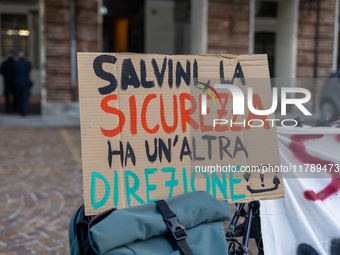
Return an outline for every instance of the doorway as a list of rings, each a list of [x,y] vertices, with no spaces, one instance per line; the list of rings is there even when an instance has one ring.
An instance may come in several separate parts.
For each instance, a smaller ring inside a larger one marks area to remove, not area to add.
[[[34,84],[31,90],[30,103],[30,108],[29,113],[41,113],[41,99],[40,50],[39,27],[39,9],[37,1],[27,1],[26,3],[14,1],[10,2],[14,4],[7,3],[5,4],[0,3],[0,61],[3,62],[6,58],[7,53],[11,51],[15,54],[20,50],[24,50],[26,54],[26,58],[31,62],[31,68],[30,77]],[[1,76],[0,81],[0,90],[1,94],[0,99],[0,114],[5,112],[3,92],[3,80]]]

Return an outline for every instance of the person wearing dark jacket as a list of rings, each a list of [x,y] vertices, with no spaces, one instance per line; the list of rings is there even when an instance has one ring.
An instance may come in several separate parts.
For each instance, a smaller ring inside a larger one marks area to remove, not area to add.
[[[0,71],[3,76],[4,86],[5,105],[6,113],[11,113],[11,112],[16,110],[16,106],[17,102],[16,97],[15,77],[16,73],[15,68],[15,63],[12,52],[7,53],[7,59],[1,64]]]
[[[30,79],[29,74],[31,69],[31,65],[29,61],[25,59],[25,52],[21,50],[18,54],[18,59],[16,63],[15,64],[15,68],[16,74],[15,83],[17,87],[17,92],[19,104],[19,108],[21,115],[25,116],[28,112],[29,108],[29,104],[30,90],[33,84],[31,80]]]

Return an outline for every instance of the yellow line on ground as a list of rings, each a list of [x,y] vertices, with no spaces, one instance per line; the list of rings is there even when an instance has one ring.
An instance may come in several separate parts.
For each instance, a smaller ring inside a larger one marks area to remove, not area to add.
[[[59,130],[72,155],[73,159],[76,161],[78,168],[82,169],[82,161],[80,153],[78,149],[74,143],[73,143],[71,138],[69,134],[65,128],[59,128]]]

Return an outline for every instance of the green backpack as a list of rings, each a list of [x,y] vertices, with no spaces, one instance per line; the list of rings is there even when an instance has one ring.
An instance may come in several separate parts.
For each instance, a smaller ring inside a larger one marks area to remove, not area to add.
[[[70,239],[71,254],[94,254],[117,255],[185,255],[228,254],[228,244],[225,238],[224,229],[224,221],[230,220],[231,216],[230,206],[226,200],[217,200],[209,194],[203,191],[197,191],[184,194],[156,202],[133,207],[116,210],[106,214],[98,223],[92,224],[86,234],[90,245],[90,253],[78,253],[74,248],[78,245],[72,244]],[[72,241],[78,240],[73,236]]]

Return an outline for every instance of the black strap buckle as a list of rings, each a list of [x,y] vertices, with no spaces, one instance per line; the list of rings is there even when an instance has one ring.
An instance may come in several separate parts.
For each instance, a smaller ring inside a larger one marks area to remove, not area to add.
[[[166,223],[169,230],[168,233],[171,232],[173,239],[168,236],[172,237],[171,236],[171,235],[166,235],[167,236],[166,238],[170,244],[174,249],[175,250],[174,246],[177,246],[178,250],[179,250],[181,255],[193,255],[193,254],[186,240],[185,240],[187,236],[187,233],[183,225],[178,221],[177,217],[171,210],[167,204],[164,200],[158,200],[160,201],[156,201],[157,206],[163,216],[163,219]]]
[[[175,216],[168,218],[164,218],[168,227],[176,241],[179,241],[184,239],[187,237],[187,233],[185,228],[184,227],[178,220],[176,214]]]

